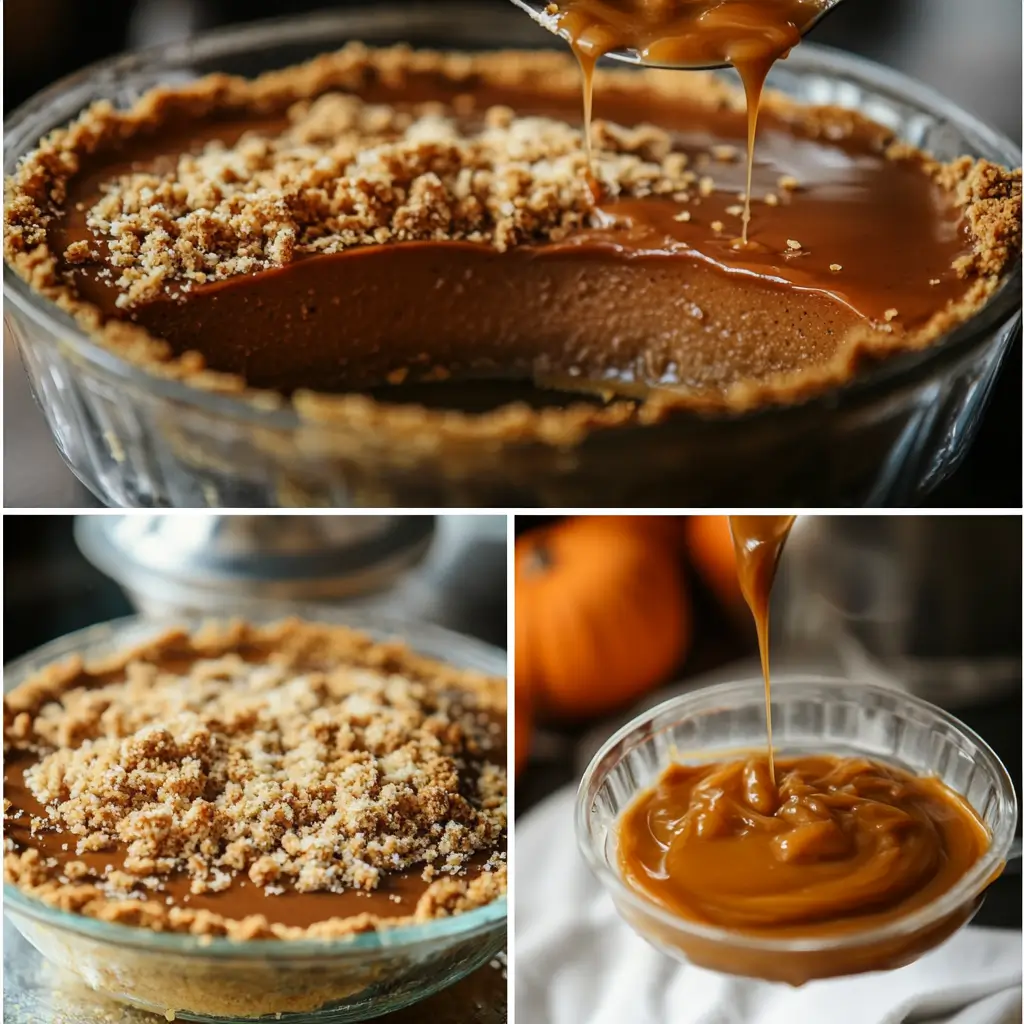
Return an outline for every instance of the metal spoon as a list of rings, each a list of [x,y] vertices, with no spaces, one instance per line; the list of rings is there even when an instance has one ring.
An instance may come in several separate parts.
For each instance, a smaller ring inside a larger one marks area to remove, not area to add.
[[[558,28],[558,13],[548,13],[549,0],[512,0],[513,4],[525,11],[536,22],[553,34],[561,35]],[[634,49],[623,49],[610,50],[605,56],[627,63],[655,68],[673,68],[677,66],[647,61]],[[839,7],[845,0],[823,0],[822,8],[801,32],[801,36],[805,35],[820,23],[823,18]],[[708,70],[729,66],[721,63],[705,65],[684,65],[689,70]]]

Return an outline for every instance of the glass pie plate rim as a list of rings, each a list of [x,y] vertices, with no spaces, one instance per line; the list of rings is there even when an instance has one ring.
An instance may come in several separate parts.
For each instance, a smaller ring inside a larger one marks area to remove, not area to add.
[[[51,907],[5,881],[3,888],[4,912],[10,909],[46,925],[116,947],[129,946],[141,952],[164,952],[210,959],[251,960],[341,959],[373,952],[402,954],[422,943],[463,940],[479,932],[490,931],[507,919],[507,896],[468,911],[418,924],[388,928],[336,938],[270,939],[236,940],[221,936],[202,936],[177,932],[157,932],[145,927],[112,923]],[[312,604],[289,605],[286,615],[355,628],[377,637],[403,640],[413,649],[440,659],[441,649],[455,654],[451,663],[506,677],[505,653],[484,642],[435,625],[357,608],[334,609]],[[135,614],[88,626],[55,639],[3,665],[5,694],[30,674],[74,654],[109,653],[176,626],[194,628],[202,623],[230,621],[228,616],[184,615],[156,618]],[[278,607],[264,614],[245,612],[246,621],[271,622],[287,617]]]
[[[671,931],[731,947],[782,954],[850,949],[914,935],[944,920],[977,898],[1002,870],[1013,840],[1018,814],[1017,796],[1007,770],[998,756],[976,732],[947,711],[905,691],[879,684],[854,682],[846,678],[796,673],[772,680],[772,708],[788,694],[794,697],[844,693],[896,697],[908,708],[929,716],[933,724],[942,724],[977,747],[988,772],[998,781],[999,797],[1008,811],[1003,830],[991,836],[987,851],[952,888],[932,902],[883,925],[833,936],[798,938],[765,937],[686,919],[667,911],[628,885],[597,846],[590,825],[590,812],[603,781],[645,737],[654,733],[644,731],[654,720],[671,717],[658,732],[680,724],[688,714],[716,707],[738,709],[737,698],[755,696],[763,707],[764,681],[760,676],[705,687],[674,697],[640,714],[613,734],[592,758],[581,779],[575,799],[574,826],[577,844],[589,867],[616,903],[621,902]],[[613,750],[631,738],[637,738],[635,746],[625,746],[613,763],[604,764]],[[629,804],[650,782],[634,784],[625,803]],[[821,737],[821,752],[830,753],[828,737]],[[885,759],[875,752],[865,753],[885,763]]]
[[[5,177],[48,131],[76,115],[81,108],[62,110],[74,90],[90,82],[110,80],[154,62],[167,66],[187,65],[189,61],[238,55],[257,48],[322,40],[325,51],[364,32],[373,36],[391,24],[397,29],[436,25],[440,19],[463,17],[470,35],[474,32],[473,5],[443,0],[435,4],[407,9],[379,6],[369,10],[280,18],[206,32],[191,40],[160,45],[105,59],[62,79],[30,98],[4,120]],[[294,430],[308,423],[289,402],[277,408],[260,407],[252,389],[229,395],[204,390],[181,381],[162,378],[118,355],[90,337],[73,318],[32,288],[4,262],[3,296],[50,338],[71,349],[76,357],[159,398],[277,429]],[[689,423],[703,432],[716,420],[731,424],[806,412],[813,407],[852,403],[865,394],[911,382],[919,370],[936,368],[955,359],[1013,313],[1020,303],[1022,260],[1019,252],[994,292],[973,315],[921,350],[897,353],[837,384],[795,402],[771,403],[728,414],[691,413],[674,417],[677,423]],[[1019,164],[1020,153],[1011,141],[933,89],[879,63],[829,47],[803,42],[778,66],[779,72],[842,78],[893,94],[916,108],[938,113],[991,158],[1011,167]],[[468,422],[489,414],[465,413]],[[318,429],[331,431],[330,423],[317,422]],[[61,109],[55,125],[51,108]],[[467,49],[455,39],[452,49]]]

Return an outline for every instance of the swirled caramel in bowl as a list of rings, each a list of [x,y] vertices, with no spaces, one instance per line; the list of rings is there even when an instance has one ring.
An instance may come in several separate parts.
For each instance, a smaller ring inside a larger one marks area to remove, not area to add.
[[[984,856],[990,836],[972,808],[937,778],[915,776],[901,769],[863,758],[822,756],[776,758],[774,786],[764,756],[696,767],[674,763],[626,809],[618,828],[618,865],[628,884],[672,914],[699,923],[771,938],[829,937],[870,929],[904,917],[947,893]]]

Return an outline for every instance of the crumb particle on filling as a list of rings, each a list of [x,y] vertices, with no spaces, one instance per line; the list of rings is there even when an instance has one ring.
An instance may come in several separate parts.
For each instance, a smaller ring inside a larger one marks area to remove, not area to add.
[[[726,144],[715,144],[710,147],[710,152],[713,159],[717,161],[729,163],[737,161],[740,155],[739,150],[734,146]]]

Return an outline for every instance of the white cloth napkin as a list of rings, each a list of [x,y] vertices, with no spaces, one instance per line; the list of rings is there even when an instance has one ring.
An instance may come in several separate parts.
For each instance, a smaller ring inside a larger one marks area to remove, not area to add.
[[[621,920],[578,851],[573,831],[574,791],[562,789],[517,822],[515,848],[516,1024],[904,1024],[1001,1024],[1021,1021],[1022,933],[969,926],[913,964],[898,970],[810,983],[799,988],[724,975],[674,961],[647,945]]]

